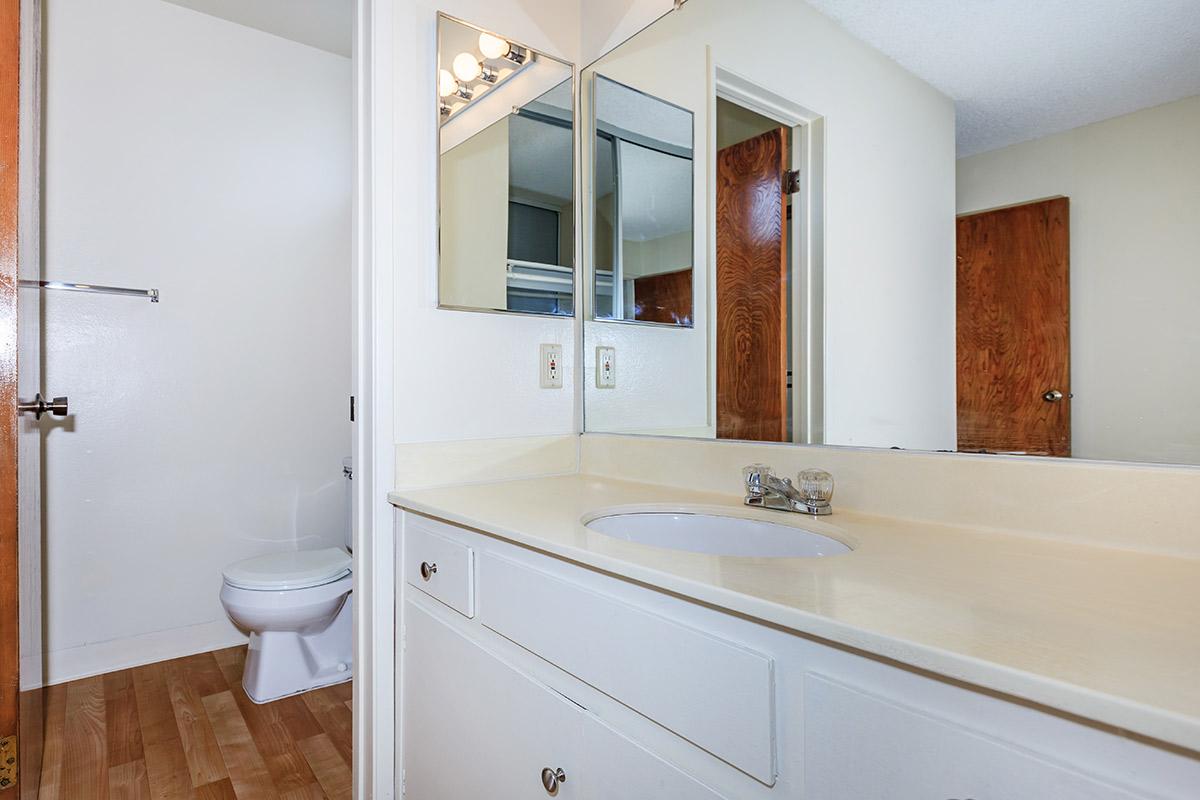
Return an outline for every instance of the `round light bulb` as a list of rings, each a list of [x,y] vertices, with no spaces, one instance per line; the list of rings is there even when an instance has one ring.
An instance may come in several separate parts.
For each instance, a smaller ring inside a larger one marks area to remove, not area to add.
[[[486,58],[495,59],[501,58],[508,54],[510,47],[509,43],[505,40],[488,33],[480,33],[478,41],[479,49]]]
[[[464,52],[457,55],[453,61],[452,67],[454,75],[461,81],[467,82],[475,80],[481,73],[482,69],[480,63],[473,54]]]
[[[439,95],[444,98],[453,95],[458,88],[458,84],[454,77],[448,70],[439,69]]]

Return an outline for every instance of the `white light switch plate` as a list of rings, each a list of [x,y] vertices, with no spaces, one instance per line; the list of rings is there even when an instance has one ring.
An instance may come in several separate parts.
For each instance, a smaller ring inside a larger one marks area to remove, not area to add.
[[[599,346],[596,349],[596,357],[595,380],[597,389],[611,389],[616,387],[615,364],[615,347]]]
[[[540,388],[563,388],[563,382],[562,345],[543,343],[540,347]]]

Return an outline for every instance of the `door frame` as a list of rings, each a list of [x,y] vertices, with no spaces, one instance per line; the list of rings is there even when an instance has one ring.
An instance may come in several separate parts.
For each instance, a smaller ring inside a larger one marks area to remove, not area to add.
[[[363,798],[393,798],[396,786],[395,753],[394,539],[387,493],[394,484],[394,450],[392,430],[392,250],[391,231],[393,71],[393,5],[385,0],[355,0],[352,62],[355,136],[352,250],[353,356],[352,390],[358,401],[352,448],[354,460],[353,520],[356,678],[353,705],[354,795]],[[0,563],[18,564],[16,452],[17,413],[16,356],[18,190],[11,183],[0,188],[0,356]],[[0,656],[0,737],[16,733],[18,721],[4,716],[11,694],[14,713],[19,703],[19,632],[16,625],[19,578],[16,571],[0,573],[0,641],[13,643]],[[14,158],[8,179],[17,181],[17,143],[23,120],[37,108],[21,104],[17,85],[10,86],[3,97],[6,113],[0,124],[0,147],[12,148],[0,156]],[[34,27],[19,25],[20,17],[40,14],[39,0],[2,0],[4,14],[19,10],[17,31],[4,30],[6,45],[18,44],[18,50],[0,55],[15,67]]]
[[[394,171],[397,65],[399,60],[396,4],[387,0],[354,0],[352,67],[354,114],[354,165],[352,253],[353,358],[352,392],[355,399],[352,451],[354,473],[352,483],[354,571],[354,610],[353,775],[354,797],[360,800],[384,800],[395,797],[397,787],[396,674],[395,559],[394,514],[386,495],[394,488],[395,452],[393,429],[393,262],[396,248],[392,234],[396,200]]]
[[[793,272],[790,329],[791,353],[789,368],[792,378],[791,408],[792,414],[792,442],[800,444],[824,444],[824,367],[825,317],[824,310],[825,120],[820,114],[763,88],[754,82],[718,65],[712,64],[709,116],[710,184],[715,185],[717,155],[715,113],[717,98],[729,101],[774,120],[791,129],[791,168],[800,172],[800,189],[793,197],[792,220],[789,235]],[[709,246],[711,254],[716,252],[716,221],[715,192],[709,192]],[[716,294],[709,298],[710,319],[716,320]],[[709,337],[710,352],[715,353],[715,323]],[[709,285],[715,285],[715,262],[710,267]],[[710,403],[715,430],[715,389]]]

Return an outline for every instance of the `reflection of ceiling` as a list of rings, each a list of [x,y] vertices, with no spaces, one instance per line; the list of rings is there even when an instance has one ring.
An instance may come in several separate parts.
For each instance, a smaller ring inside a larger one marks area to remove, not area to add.
[[[513,115],[509,122],[509,186],[547,198],[552,198],[564,204],[573,199],[573,137],[570,129]]]
[[[983,3],[959,0],[809,0],[810,4],[956,101],[960,157],[1039,137],[1200,93],[1200,4],[1195,0],[995,0]]]
[[[529,103],[529,105],[549,106],[562,112],[567,112],[568,118],[573,109],[572,81],[567,79]]]
[[[692,114],[668,103],[598,76],[596,80],[596,97],[597,117],[602,125],[627,131],[665,143],[689,149],[693,147],[693,119]]]
[[[668,155],[646,148],[623,142],[620,151],[621,190],[620,199],[622,235],[625,240],[646,241],[690,230],[693,223],[692,192],[692,160]]]
[[[281,37],[347,57],[351,55],[352,43],[353,3],[348,0],[216,0],[166,0],[169,2]]]

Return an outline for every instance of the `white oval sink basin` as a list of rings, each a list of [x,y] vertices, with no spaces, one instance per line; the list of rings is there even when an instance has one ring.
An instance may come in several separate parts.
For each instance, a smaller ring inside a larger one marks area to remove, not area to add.
[[[700,513],[656,512],[634,512],[601,516],[584,523],[587,528],[614,538],[664,548],[718,555],[752,557],[821,557],[849,552],[851,548],[836,539],[799,528],[760,520]]]

